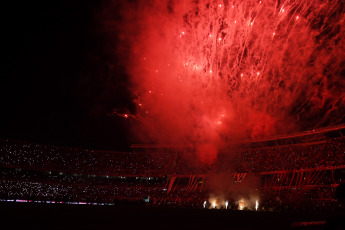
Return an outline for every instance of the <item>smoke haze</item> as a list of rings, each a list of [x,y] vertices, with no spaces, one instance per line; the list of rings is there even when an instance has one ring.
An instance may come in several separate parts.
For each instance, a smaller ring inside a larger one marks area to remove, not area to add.
[[[129,54],[124,62],[131,79],[131,90],[136,106],[135,116],[140,125],[134,126],[135,133],[143,142],[166,143],[199,143],[210,149],[214,146],[218,146],[226,140],[267,136],[336,124],[344,121],[344,59],[343,55],[344,47],[344,8],[342,2],[288,1],[284,2],[270,1],[235,1],[230,3],[225,1],[129,1],[121,7],[120,46],[127,45]]]

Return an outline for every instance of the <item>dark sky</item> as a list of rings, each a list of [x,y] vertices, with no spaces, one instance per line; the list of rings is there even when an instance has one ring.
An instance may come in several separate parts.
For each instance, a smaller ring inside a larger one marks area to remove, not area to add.
[[[107,115],[115,108],[130,107],[130,98],[127,89],[127,76],[107,46],[109,42],[103,32],[103,28],[98,19],[102,13],[101,1],[85,0],[53,0],[49,1],[8,1],[2,7],[2,38],[6,41],[2,42],[2,61],[0,90],[1,94],[1,106],[0,137],[23,140],[41,143],[88,148],[119,150],[127,150],[130,144],[127,139],[128,121],[120,117],[112,117]],[[111,42],[116,45],[116,40]],[[116,9],[113,16],[116,17]]]

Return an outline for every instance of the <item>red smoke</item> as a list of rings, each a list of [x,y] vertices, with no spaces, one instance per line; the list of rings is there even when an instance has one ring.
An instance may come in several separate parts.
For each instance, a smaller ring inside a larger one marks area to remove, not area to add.
[[[143,1],[137,0],[121,5],[121,20],[116,24],[120,31],[118,53],[124,60],[132,85],[131,91],[137,105],[135,117],[138,121],[133,130],[135,135],[140,137],[142,142],[149,142],[169,144],[195,144],[205,151],[200,155],[202,160],[212,160],[217,148],[230,140],[267,136],[320,126],[344,122],[344,87],[345,59],[343,54],[345,50],[344,35],[344,7],[342,1],[332,1],[328,2],[307,0],[291,1],[259,1],[255,0],[237,1],[199,1],[171,0]],[[124,46],[130,48],[125,51]]]

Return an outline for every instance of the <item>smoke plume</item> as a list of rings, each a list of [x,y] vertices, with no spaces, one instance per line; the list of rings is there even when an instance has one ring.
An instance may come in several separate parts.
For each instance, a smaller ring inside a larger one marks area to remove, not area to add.
[[[345,80],[344,5],[343,1],[318,1],[304,0],[292,1],[254,0],[238,1],[202,0],[198,1],[170,0],[144,1],[139,0],[123,2],[115,4],[119,13],[116,19],[106,21],[106,29],[116,28],[116,39],[116,57],[123,63],[130,78],[131,94],[137,110],[131,116],[134,121],[132,136],[137,137],[132,141],[167,144],[196,144],[201,161],[209,161],[215,159],[218,149],[229,141],[234,141],[245,138],[255,138],[331,125],[344,122],[344,90]]]

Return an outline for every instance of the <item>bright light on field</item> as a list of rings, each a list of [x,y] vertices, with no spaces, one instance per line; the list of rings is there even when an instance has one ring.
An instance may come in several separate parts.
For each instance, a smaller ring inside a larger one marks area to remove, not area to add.
[[[241,200],[239,202],[239,210],[243,210],[244,208],[244,202],[245,201]]]
[[[215,200],[212,204],[212,207],[215,208],[216,208],[216,202]]]

